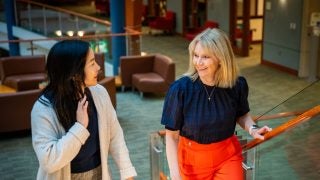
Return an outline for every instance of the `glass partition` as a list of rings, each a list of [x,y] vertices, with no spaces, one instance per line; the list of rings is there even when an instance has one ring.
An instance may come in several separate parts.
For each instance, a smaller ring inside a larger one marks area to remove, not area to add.
[[[136,31],[130,28],[125,28],[125,33],[111,34],[111,26],[110,22],[74,12],[40,3],[23,0],[16,0],[16,24],[18,25],[13,27],[13,34],[16,39],[9,42],[13,44],[18,44],[20,55],[32,55],[43,54],[47,55],[51,47],[58,41],[65,39],[80,39],[88,41],[95,52],[100,52],[105,53],[106,62],[112,64],[112,44],[111,39],[115,36],[123,36],[126,40],[126,51],[127,55],[140,55],[141,32]],[[6,50],[9,50],[8,40],[7,38],[6,31],[0,31],[0,47]],[[0,23],[1,28],[6,26],[5,21]]]
[[[38,33],[47,37],[69,37],[76,36],[81,37],[85,35],[108,34],[110,33],[110,22],[94,18],[81,14],[69,11],[63,9],[37,3],[27,3],[23,1],[17,1],[16,5],[16,9],[17,25],[21,27],[29,30],[33,32]]]
[[[288,128],[285,132],[257,146],[256,149],[255,177],[258,179],[320,179],[319,166],[319,157],[320,147],[317,142],[320,137],[320,117],[318,113],[317,115],[307,120],[305,120],[292,128]],[[274,129],[285,123],[299,117],[295,116],[262,120],[267,116],[277,114],[281,115],[282,112],[302,111],[309,110],[319,105],[320,105],[320,91],[316,90],[320,88],[320,83],[317,81],[302,89],[301,91],[285,100],[271,109],[260,115],[257,122],[260,126],[267,125]],[[239,128],[238,133],[248,134]]]

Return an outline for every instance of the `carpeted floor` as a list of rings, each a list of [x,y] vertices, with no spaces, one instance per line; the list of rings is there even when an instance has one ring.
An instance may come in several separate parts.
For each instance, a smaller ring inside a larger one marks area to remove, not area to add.
[[[251,114],[260,116],[266,114],[272,114],[280,112],[292,111],[310,108],[320,104],[320,86],[319,82],[312,84],[305,79],[296,77],[262,65],[260,65],[260,55],[261,49],[260,45],[252,45],[250,52],[250,57],[242,58],[236,57],[243,76],[247,78],[250,90],[249,96],[249,100],[251,108]],[[258,147],[256,151],[257,155],[256,162],[255,179],[320,179],[320,167],[318,163],[320,159],[318,141],[320,137],[320,124],[319,117],[315,117],[309,121],[282,135]],[[150,174],[149,135],[153,132],[163,129],[160,122],[164,96],[162,95],[146,94],[142,99],[137,92],[127,91],[123,92],[117,91],[117,112],[120,123],[124,131],[125,137],[132,161],[138,173],[137,179],[144,180],[151,179]],[[31,137],[29,132],[22,133],[0,134],[0,179],[4,180],[21,179],[35,179],[38,163],[31,145]],[[142,35],[142,51],[149,54],[154,53],[162,53],[172,58],[176,64],[176,78],[178,78],[187,70],[188,64],[188,41],[181,36],[149,35]],[[261,121],[260,125],[267,124],[274,128],[281,123],[289,119],[287,118],[280,120]],[[111,168],[114,179],[119,179],[119,174],[113,162],[110,160]]]
[[[297,93],[311,84],[304,79],[293,76],[259,64],[260,56],[260,45],[253,45],[251,52],[251,56],[246,58],[237,58],[243,75],[247,78],[250,89],[249,99],[251,106],[251,111],[253,115],[272,114],[279,112],[307,109],[319,104],[320,90],[320,86],[317,82],[297,95]],[[281,179],[287,177],[291,179],[305,179],[304,177],[315,179],[319,178],[319,166],[313,161],[319,160],[319,148],[315,147],[315,139],[320,138],[319,121],[311,121],[293,131],[271,141],[258,148],[257,153],[258,157],[257,160],[256,179]],[[127,91],[117,93],[117,114],[124,131],[127,144],[130,151],[130,155],[138,173],[137,179],[145,180],[150,178],[149,137],[150,133],[164,128],[160,124],[163,101],[164,95],[145,94],[142,99],[137,92]],[[19,135],[13,134],[5,135],[1,134],[0,145],[0,171],[1,179],[35,179],[38,163],[32,148],[30,134],[25,134]],[[179,36],[159,36],[144,35],[142,38],[142,50],[147,53],[162,53],[173,58],[176,64],[176,75],[177,79],[187,68],[188,60],[188,54],[187,50],[188,42],[183,38]],[[111,170],[115,179],[119,179],[119,175],[115,166],[111,161]],[[279,121],[264,121],[260,124],[267,124],[273,127],[279,124]],[[299,145],[309,147],[301,153],[301,149],[297,148]],[[303,164],[305,170],[299,169]],[[315,170],[309,172],[308,168]],[[8,138],[3,136],[13,136]],[[303,138],[308,138],[305,142]]]

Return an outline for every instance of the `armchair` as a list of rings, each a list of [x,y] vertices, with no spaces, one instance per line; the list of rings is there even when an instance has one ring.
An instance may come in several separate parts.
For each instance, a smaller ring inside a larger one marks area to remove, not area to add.
[[[115,109],[116,109],[116,90],[115,81],[115,77],[106,77],[105,74],[104,58],[104,54],[102,53],[96,53],[95,56],[96,61],[101,68],[100,72],[98,76],[98,83],[106,88],[107,91],[110,97],[112,103]]]
[[[206,21],[204,25],[200,27],[192,29],[186,33],[186,36],[185,34],[186,39],[190,40],[191,41],[193,40],[195,36],[203,31],[208,28],[218,28],[219,26],[220,25],[216,22],[212,21]]]
[[[142,97],[144,92],[151,93],[164,93],[168,90],[169,86],[175,79],[175,65],[171,58],[160,54],[154,54],[156,55],[138,56],[124,56],[120,57],[121,62],[120,63],[121,78],[122,84],[122,88],[126,87],[130,87],[135,88],[139,91]]]
[[[156,17],[153,21],[152,19],[149,23],[150,33],[152,29],[162,30],[166,32],[173,33],[175,28],[175,21],[176,17],[175,13],[171,11],[167,11],[165,17]]]

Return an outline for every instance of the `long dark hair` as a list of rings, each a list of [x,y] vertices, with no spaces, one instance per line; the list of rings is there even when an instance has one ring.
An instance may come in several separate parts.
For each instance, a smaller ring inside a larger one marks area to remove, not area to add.
[[[46,67],[48,78],[48,84],[45,88],[42,93],[50,102],[54,109],[60,122],[67,132],[76,121],[76,113],[78,102],[84,95],[83,88],[85,86],[84,81],[84,69],[86,62],[87,55],[90,47],[89,43],[84,41],[78,40],[65,40],[57,43],[51,48],[47,58],[47,62]],[[40,98],[40,102],[46,102]]]

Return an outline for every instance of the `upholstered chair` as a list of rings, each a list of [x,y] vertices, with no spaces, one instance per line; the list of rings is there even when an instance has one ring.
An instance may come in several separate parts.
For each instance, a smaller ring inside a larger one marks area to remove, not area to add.
[[[153,54],[155,55],[137,56],[122,56],[120,59],[120,71],[121,75],[122,89],[124,90],[125,87],[131,87],[139,91],[141,96],[143,96],[143,93],[166,93],[170,85],[175,79],[175,64],[172,59],[167,56],[159,54]]]

